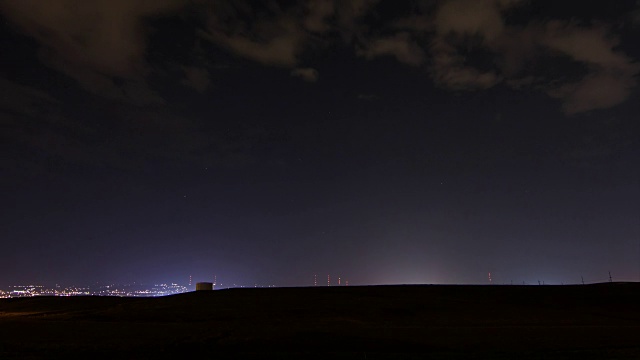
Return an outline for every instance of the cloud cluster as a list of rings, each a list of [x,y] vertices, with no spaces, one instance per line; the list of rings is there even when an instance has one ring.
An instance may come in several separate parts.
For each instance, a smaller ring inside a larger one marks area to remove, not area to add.
[[[429,72],[437,85],[454,90],[473,90],[489,88],[503,82],[508,86],[520,89],[535,84],[549,95],[562,100],[565,113],[572,114],[615,106],[627,99],[636,83],[636,76],[640,71],[639,65],[631,58],[616,49],[618,41],[604,24],[579,24],[560,20],[512,25],[505,25],[505,13],[526,3],[519,0],[448,0],[441,3],[432,14],[408,17],[397,22],[401,27],[412,29],[414,38],[426,34],[430,35],[423,48],[428,48],[429,58]],[[544,57],[568,59],[586,69],[580,79],[554,78],[550,79],[531,71],[532,64]],[[397,32],[395,40],[389,43],[393,36],[370,41],[370,51],[364,54],[383,55],[374,51],[380,41],[385,41],[384,49],[404,63],[422,65],[422,61],[406,61],[408,36],[406,32]],[[470,50],[483,51],[492,55],[493,60],[489,67],[480,65]]]
[[[151,70],[146,58],[148,28],[144,20],[156,16],[176,14],[186,8],[196,9],[193,23],[201,37],[219,49],[224,49],[240,58],[287,69],[291,75],[310,82],[316,81],[319,74],[304,61],[336,45],[351,47],[356,55],[369,60],[389,56],[406,65],[422,68],[437,86],[457,91],[486,89],[501,84],[517,89],[539,90],[562,101],[564,112],[572,114],[615,106],[628,98],[640,69],[637,63],[618,49],[618,39],[605,22],[557,20],[538,18],[505,21],[511,13],[532,5],[525,0],[447,0],[404,3],[406,13],[387,15],[379,0],[315,0],[292,2],[271,0],[256,2],[245,0],[96,0],[89,2],[81,0],[24,0],[18,1],[0,0],[0,11],[13,24],[41,43],[41,59],[49,66],[73,78],[89,92],[138,104],[162,103],[162,99],[148,84],[146,79]],[[202,66],[180,65],[183,73],[182,84],[202,93],[209,87],[209,69]],[[550,59],[569,62],[584,70],[579,76],[546,75],[539,64]],[[631,14],[626,21],[633,22],[638,14]]]
[[[163,102],[161,98],[146,84],[145,75],[149,70],[145,60],[146,40],[146,29],[143,23],[145,18],[172,12],[184,5],[186,0],[142,0],[138,1],[120,0],[60,0],[56,1],[40,0],[1,0],[0,10],[4,16],[27,34],[38,40],[41,45],[41,58],[44,63],[76,80],[85,90],[106,97],[124,100],[138,104],[151,104]]]
[[[317,70],[312,68],[297,68],[291,71],[291,75],[302,79],[305,81],[310,82],[315,82],[319,79],[319,74]]]
[[[399,62],[416,66],[421,65],[425,60],[425,54],[421,47],[412,39],[410,34],[406,32],[401,32],[392,36],[379,38],[375,39],[369,43],[365,48],[358,50],[358,54],[367,58],[368,60],[379,56],[390,55],[396,58]]]
[[[588,67],[588,74],[583,78],[577,81],[564,84],[547,92],[552,96],[563,99],[565,113],[576,113],[599,108],[607,108],[618,104],[627,99],[630,93],[630,89],[636,85],[635,75],[640,71],[640,66],[629,57],[614,50],[618,44],[617,40],[609,35],[604,27],[597,27],[585,28],[554,22],[548,25],[541,37],[541,43]]]
[[[184,73],[184,77],[181,82],[182,84],[191,88],[201,93],[205,92],[208,88],[210,84],[210,76],[209,72],[206,68],[191,66],[183,66],[182,69]]]
[[[0,77],[0,110],[4,115],[9,114],[21,116],[30,116],[28,117],[40,116],[44,113],[50,113],[51,105],[59,103],[56,99],[44,92],[33,88],[18,84]]]
[[[213,1],[208,4],[208,17],[206,23],[205,35],[207,39],[216,44],[225,48],[239,56],[251,59],[267,65],[294,67],[301,48],[308,38],[303,26],[306,20],[299,19],[297,14],[291,9],[283,8],[275,1],[264,2],[262,7],[255,6],[243,0],[235,2],[221,1]],[[310,25],[315,28],[320,28],[322,24],[322,15],[310,15],[306,17]],[[317,11],[324,12],[323,6],[316,6]]]
[[[207,20],[204,36],[216,45],[224,47],[238,56],[246,58],[268,65],[287,67],[295,67],[300,64],[300,58],[306,47],[320,46],[331,37],[326,35],[338,34],[348,41],[359,33],[358,22],[378,0],[367,0],[340,1],[332,0],[314,0],[288,3],[271,0],[258,3],[245,0],[227,1],[213,1],[207,3]]]
[[[207,29],[211,40],[240,56],[266,64],[295,68],[291,74],[308,81],[315,81],[318,73],[300,70],[300,58],[306,47],[317,47],[328,38],[327,34],[338,34],[338,40],[352,46],[357,55],[369,60],[381,57],[393,57],[399,62],[411,66],[424,67],[436,85],[453,90],[483,90],[502,83],[515,89],[536,89],[562,101],[565,113],[572,114],[615,106],[627,99],[636,82],[636,76],[640,69],[633,59],[618,51],[616,37],[605,25],[533,18],[529,23],[508,24],[504,21],[509,12],[530,4],[522,0],[451,0],[418,3],[420,10],[398,19],[387,19],[387,23],[374,29],[364,19],[367,14],[375,13],[377,1],[343,1],[316,0],[283,7],[279,2],[271,1],[261,10],[246,2],[216,2],[217,8],[213,6]],[[579,78],[551,77],[535,72],[539,59],[569,59],[586,70]],[[491,54],[491,63],[479,61],[473,51]]]

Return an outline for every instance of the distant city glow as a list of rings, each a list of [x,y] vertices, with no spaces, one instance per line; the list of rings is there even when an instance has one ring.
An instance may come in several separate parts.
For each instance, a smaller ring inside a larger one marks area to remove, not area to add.
[[[152,297],[172,295],[191,291],[188,287],[172,283],[170,284],[158,284],[150,286],[146,286],[137,284],[129,285],[123,285],[115,284],[75,287],[77,286],[65,287],[55,287],[51,288],[40,285],[16,285],[0,291],[0,298],[30,297],[45,296],[105,296],[128,297]]]

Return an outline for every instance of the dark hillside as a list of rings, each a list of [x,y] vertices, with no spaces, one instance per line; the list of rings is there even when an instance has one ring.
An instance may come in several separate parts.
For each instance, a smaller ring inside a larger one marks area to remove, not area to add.
[[[640,284],[614,284],[580,286],[392,286],[231,289],[218,291],[190,293],[159,298],[106,298],[86,297],[9,299],[0,301],[0,358],[42,357],[78,355],[89,356],[99,353],[147,358],[204,353],[212,357],[234,357],[265,358],[267,353],[283,358],[325,356],[352,358],[402,357],[455,358],[510,358],[516,355],[521,358],[640,358]]]

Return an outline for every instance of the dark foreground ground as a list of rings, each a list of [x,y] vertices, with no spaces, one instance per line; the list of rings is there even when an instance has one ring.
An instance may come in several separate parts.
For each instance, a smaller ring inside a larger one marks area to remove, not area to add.
[[[206,358],[295,359],[313,358],[348,359],[640,359],[640,284],[613,284],[577,286],[394,286],[236,289],[185,294],[161,298],[61,297],[10,299],[0,300],[0,359],[61,358],[93,358],[106,355],[115,358],[180,358],[195,356]]]

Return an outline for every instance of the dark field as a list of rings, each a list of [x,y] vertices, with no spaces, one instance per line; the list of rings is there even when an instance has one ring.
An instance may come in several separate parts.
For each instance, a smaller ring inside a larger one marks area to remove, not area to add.
[[[579,286],[398,286],[238,289],[193,293],[157,298],[69,297],[29,298],[0,300],[0,358],[42,358],[111,356],[115,358],[181,358],[195,356],[208,358],[295,359],[301,358],[390,359],[640,359],[640,284],[620,283]]]

